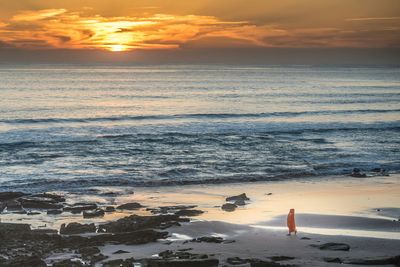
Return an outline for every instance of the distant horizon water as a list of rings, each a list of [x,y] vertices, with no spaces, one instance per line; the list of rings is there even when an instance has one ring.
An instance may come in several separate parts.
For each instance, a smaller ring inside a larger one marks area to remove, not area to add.
[[[145,66],[65,65],[33,64],[24,66],[2,64],[0,70],[0,190],[42,191],[53,190],[75,190],[95,186],[152,186],[275,180],[306,177],[348,174],[354,167],[367,171],[373,168],[384,168],[391,172],[400,172],[400,68],[385,66],[352,67],[278,66],[180,65]]]

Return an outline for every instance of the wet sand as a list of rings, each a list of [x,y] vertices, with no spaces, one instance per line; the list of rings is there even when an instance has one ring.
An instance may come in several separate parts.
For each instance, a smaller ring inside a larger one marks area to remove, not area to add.
[[[134,214],[143,215],[151,214],[146,208],[174,205],[197,205],[196,209],[204,211],[201,215],[191,218],[191,222],[166,229],[170,235],[167,240],[141,245],[106,245],[100,247],[102,254],[110,257],[104,261],[122,258],[150,258],[165,250],[190,249],[189,253],[212,254],[219,259],[221,267],[229,257],[252,258],[267,260],[274,256],[288,256],[294,259],[279,262],[304,266],[334,266],[335,264],[326,262],[327,258],[337,258],[346,264],[358,259],[377,259],[399,255],[400,239],[400,175],[395,174],[390,176],[363,178],[341,177],[312,178],[300,180],[238,184],[185,186],[180,187],[146,188],[95,188],[83,194],[66,194],[67,202],[95,202],[101,205],[117,205],[130,202],[138,202],[146,207],[135,211],[116,211],[99,218],[84,219],[81,214],[73,214],[66,212],[59,215],[47,215],[43,213],[36,215],[5,213],[0,214],[1,222],[29,223],[34,228],[50,228],[59,229],[62,223],[76,222],[101,224]],[[240,194],[245,193],[250,199],[245,206],[238,206],[234,212],[227,212],[221,209],[226,197]],[[297,236],[286,236],[286,214],[290,208],[295,208],[298,231]],[[329,242],[344,243],[350,246],[350,251],[339,251],[321,250],[313,245],[321,245]],[[211,236],[222,237],[226,242],[220,243],[188,242],[201,236]],[[50,263],[57,259],[67,257],[67,254],[49,256],[45,262]],[[129,253],[112,254],[118,250],[123,250]]]

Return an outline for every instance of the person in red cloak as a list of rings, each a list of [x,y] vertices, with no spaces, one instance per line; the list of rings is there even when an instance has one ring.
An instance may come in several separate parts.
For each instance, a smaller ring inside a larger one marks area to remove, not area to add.
[[[287,224],[289,232],[288,236],[289,234],[290,236],[293,231],[296,235],[297,233],[297,231],[295,221],[295,211],[294,209],[290,209],[289,213],[287,217]]]

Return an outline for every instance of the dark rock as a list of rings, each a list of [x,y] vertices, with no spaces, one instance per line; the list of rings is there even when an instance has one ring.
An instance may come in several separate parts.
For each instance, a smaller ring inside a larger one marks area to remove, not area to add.
[[[31,255],[33,256],[22,256],[14,258],[11,262],[7,263],[7,265],[5,266],[12,267],[47,267],[47,265],[40,257],[36,255]]]
[[[292,267],[296,265],[286,264],[281,264],[281,263],[265,261],[257,259],[251,259],[247,261],[249,262],[251,267]]]
[[[400,266],[400,255],[397,255],[399,256],[381,258],[371,259],[356,259],[345,261],[344,262],[345,264],[364,265],[391,265]]]
[[[311,240],[311,238],[307,237],[303,237],[299,239],[303,240]]]
[[[7,211],[19,211],[23,210],[23,207],[22,206],[18,201],[14,200],[9,200],[4,202],[3,202],[6,207],[7,207]]]
[[[365,175],[367,174],[361,173],[361,170],[357,168],[354,168],[351,174],[350,175],[350,176],[358,178],[362,178],[367,176]]]
[[[186,216],[190,217],[193,216],[197,216],[203,214],[204,212],[200,210],[184,209],[185,210],[180,210],[175,213],[175,215],[182,216]]]
[[[231,258],[227,258],[226,262],[229,264],[235,265],[246,264],[248,261],[246,259],[242,259],[238,257],[229,257]]]
[[[192,266],[197,267],[197,266],[201,267],[205,266],[209,267],[214,266],[218,266],[219,261],[215,259],[209,259],[207,254],[192,254],[188,252],[182,251],[173,252],[173,251],[168,250],[159,253],[159,256],[163,259],[153,259],[147,260],[148,266],[158,267],[158,266],[162,267],[166,266],[167,267],[173,267],[178,266],[176,267],[184,266],[190,267]]]
[[[239,199],[235,201],[234,204],[238,206],[242,206],[246,205],[246,204],[245,200],[241,199]]]
[[[8,237],[17,237],[30,232],[31,231],[30,226],[29,224],[6,223],[5,223],[0,223],[0,237],[3,237],[3,238]]]
[[[53,263],[52,267],[82,267],[84,266],[82,262],[78,260],[74,260],[69,259],[54,263]]]
[[[97,204],[93,203],[75,203],[74,205],[66,207],[63,208],[64,211],[68,211],[72,213],[81,213],[82,211],[89,210],[93,210],[97,209]]]
[[[94,255],[91,257],[89,259],[92,265],[94,265],[94,263],[101,261],[102,261],[108,258],[108,256],[106,256],[100,253],[101,254]]]
[[[160,232],[153,230],[147,229],[149,230],[142,230],[130,232],[121,233],[107,234],[101,234],[93,236],[88,237],[88,243],[93,244],[100,245],[108,242],[112,242],[130,245],[143,244],[149,243],[151,242],[155,242],[159,239],[164,239],[168,236],[168,232]]]
[[[95,209],[97,210],[89,211],[83,211],[83,218],[88,218],[103,217],[105,213],[104,210],[100,209]]]
[[[269,258],[273,261],[284,261],[296,259],[294,257],[286,256],[273,256]]]
[[[330,263],[343,263],[343,262],[340,258],[336,257],[328,257],[323,259],[325,260],[323,261]]]
[[[78,253],[85,257],[91,256],[96,254],[100,253],[100,249],[96,247],[83,247],[78,249]]]
[[[7,206],[5,202],[0,202],[0,213],[3,212],[3,211]]]
[[[113,254],[121,254],[130,253],[128,251],[122,250],[118,250],[112,253]]]
[[[152,229],[157,228],[164,229],[176,224],[177,222],[190,221],[187,219],[183,219],[176,215],[170,215],[148,216],[144,216],[132,215],[127,217],[119,219],[119,220],[100,225],[99,228],[99,232],[108,232],[115,233],[126,232],[130,232],[145,229]]]
[[[0,192],[0,201],[12,200],[13,199],[21,197],[27,195],[27,194],[20,192]]]
[[[47,193],[42,193],[40,194],[36,194],[31,196],[33,197],[46,198],[54,200],[56,202],[65,202],[65,198],[63,196],[55,194]]]
[[[139,209],[143,207],[140,203],[134,202],[132,203],[128,203],[117,206],[117,209],[128,210],[135,210]]]
[[[242,194],[235,196],[227,197],[226,200],[227,201],[245,200],[251,200],[245,195],[247,194],[243,193]]]
[[[58,232],[57,230],[53,229],[35,229],[31,230],[31,233],[34,234],[57,234]]]
[[[96,232],[96,228],[94,224],[82,224],[74,222],[72,223],[67,224],[69,225],[62,224],[60,230],[60,234],[75,234],[88,233],[92,233]]]
[[[277,263],[275,262],[259,260],[260,259],[242,259],[238,257],[231,257],[233,258],[228,258],[227,261],[228,264],[237,265],[249,263],[251,267],[286,267],[293,266],[295,265],[283,264]]]
[[[222,243],[224,241],[222,237],[217,237],[211,236],[209,237],[205,236],[203,237],[196,238],[190,241],[193,242],[198,242],[215,243]]]
[[[221,206],[222,211],[223,210],[229,212],[233,212],[237,207],[237,205],[229,203],[227,203]]]
[[[218,267],[219,262],[218,259],[187,259],[189,260],[182,259],[184,260],[178,259],[169,259],[165,260],[161,259],[151,259],[147,261],[148,267]]]
[[[104,212],[114,212],[116,210],[115,207],[111,206],[106,206],[104,210],[106,211]]]
[[[59,209],[63,207],[63,205],[58,203],[54,200],[50,198],[42,197],[22,197],[18,199],[18,200],[24,208],[43,209]]]
[[[342,251],[348,251],[350,250],[350,246],[346,244],[342,243],[334,243],[330,242],[332,243],[327,243],[319,245],[311,245],[312,247],[316,247],[320,249],[321,250],[325,250]]]
[[[62,213],[64,211],[60,209],[56,209],[54,210],[47,210],[47,215],[57,215]]]
[[[134,258],[130,258],[128,259],[124,259],[126,260],[120,259],[114,260],[103,263],[103,267],[132,267],[135,260]]]

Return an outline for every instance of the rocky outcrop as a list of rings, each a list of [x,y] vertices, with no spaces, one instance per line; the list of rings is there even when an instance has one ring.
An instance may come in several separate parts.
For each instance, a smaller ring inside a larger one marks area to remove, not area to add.
[[[229,212],[233,212],[237,207],[237,205],[230,203],[226,203],[227,204],[223,204],[221,207],[222,210]]]
[[[173,225],[177,225],[177,223],[182,222],[186,222],[190,220],[184,219],[176,215],[170,215],[148,216],[144,216],[132,215],[127,217],[119,219],[119,220],[100,225],[99,228],[99,232],[117,233],[134,231],[146,229],[164,229]]]
[[[117,206],[117,209],[126,210],[135,210],[139,209],[143,207],[140,203],[134,202],[130,203],[128,203]]]
[[[62,224],[60,230],[60,234],[64,234],[68,235],[73,234],[92,233],[96,232],[96,228],[94,224],[93,223],[89,224],[82,224],[74,222],[72,223],[67,224],[69,225]]]
[[[231,201],[244,200],[242,201],[250,200],[245,193],[242,193],[242,194],[234,196],[228,197],[227,196],[226,201]]]
[[[23,196],[28,195],[22,192],[0,192],[0,201],[3,201],[15,199]]]
[[[350,246],[348,244],[342,243],[337,243],[329,242],[331,243],[327,243],[319,245],[314,245],[316,244],[310,245],[310,246],[318,248],[321,250],[325,250],[340,251],[348,251],[350,250]]]

